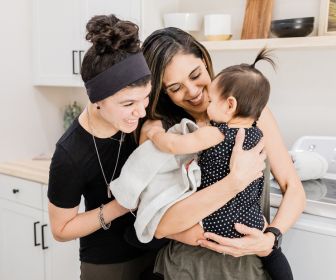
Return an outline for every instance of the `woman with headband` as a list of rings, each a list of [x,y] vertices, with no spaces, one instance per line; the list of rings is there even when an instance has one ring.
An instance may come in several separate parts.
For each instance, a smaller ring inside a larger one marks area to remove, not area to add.
[[[125,230],[134,224],[134,217],[114,199],[109,190],[109,183],[119,175],[121,168],[128,157],[137,146],[132,133],[137,128],[139,119],[145,116],[151,85],[150,71],[140,50],[140,44],[138,36],[138,26],[130,22],[120,20],[113,15],[108,16],[95,16],[88,22],[86,39],[93,44],[84,56],[81,73],[89,97],[89,101],[86,108],[59,140],[51,162],[48,193],[51,229],[55,239],[59,241],[66,241],[80,238],[81,279],[118,279],[129,280],[138,279],[145,269],[153,265],[155,253],[134,247],[126,242],[124,236]],[[85,213],[78,213],[81,196],[85,198]],[[142,276],[148,279],[152,276]]]

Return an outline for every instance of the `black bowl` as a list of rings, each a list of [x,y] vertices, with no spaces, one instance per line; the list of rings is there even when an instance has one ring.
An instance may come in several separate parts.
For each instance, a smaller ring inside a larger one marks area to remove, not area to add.
[[[287,19],[273,20],[272,23],[314,23],[314,17],[304,17],[302,18],[293,18]]]
[[[271,32],[276,36],[281,38],[286,37],[304,37],[308,35],[312,32],[314,27],[314,23],[312,22],[287,22],[282,20],[280,21],[272,21],[271,26]]]

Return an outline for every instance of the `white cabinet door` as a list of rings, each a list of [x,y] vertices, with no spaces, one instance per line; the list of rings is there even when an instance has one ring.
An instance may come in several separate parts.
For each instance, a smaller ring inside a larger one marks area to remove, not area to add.
[[[41,237],[41,231],[42,211],[29,207],[4,199],[0,199],[0,279],[4,279],[19,280],[26,279],[43,280],[45,275],[44,266],[44,257],[43,252],[41,249],[42,242]]]
[[[56,1],[52,0],[34,0],[33,30],[34,74],[34,85],[74,86],[79,86],[82,84],[80,76],[79,46],[80,14],[80,4],[81,0],[60,0]]]
[[[141,25],[141,0],[123,0],[122,2],[114,0],[34,0],[33,30],[34,74],[34,85],[69,86],[83,86],[80,74],[80,67],[85,51],[89,48],[89,43],[85,41],[86,24],[92,16],[100,14],[109,14],[113,13],[123,19],[131,20]]]
[[[283,250],[288,259],[288,260],[292,267],[294,279],[311,280],[321,279],[326,280],[330,280],[335,279],[335,253],[336,247],[335,236],[331,236],[293,228],[285,234],[283,241]]]
[[[44,221],[43,225],[44,235],[44,249],[45,260],[46,280],[72,280],[81,278],[80,277],[79,246],[79,240],[77,239],[72,241],[64,242],[58,242],[54,240],[50,230],[48,214],[44,212]]]
[[[45,280],[68,280],[79,279],[80,273],[79,250],[79,240],[75,240],[67,242],[58,242],[53,239],[50,229],[47,202],[47,186],[37,183],[5,175],[0,174],[0,279],[20,280],[24,279]]]

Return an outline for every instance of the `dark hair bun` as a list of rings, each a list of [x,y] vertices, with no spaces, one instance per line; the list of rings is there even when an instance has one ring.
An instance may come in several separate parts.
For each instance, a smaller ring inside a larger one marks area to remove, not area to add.
[[[138,34],[139,29],[137,25],[131,22],[121,20],[114,15],[98,15],[90,19],[86,26],[87,31],[86,40],[90,41],[95,49],[97,54],[101,55],[107,53],[111,53],[117,50],[122,50],[131,53],[135,53],[140,51],[140,42]]]

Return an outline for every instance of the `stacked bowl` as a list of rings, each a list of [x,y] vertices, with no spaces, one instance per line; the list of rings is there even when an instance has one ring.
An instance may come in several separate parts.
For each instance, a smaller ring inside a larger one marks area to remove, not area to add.
[[[271,30],[272,34],[276,36],[281,38],[286,37],[304,37],[308,35],[313,31],[314,25],[314,17],[304,17],[302,18],[293,18],[289,19],[273,20],[271,23]]]

